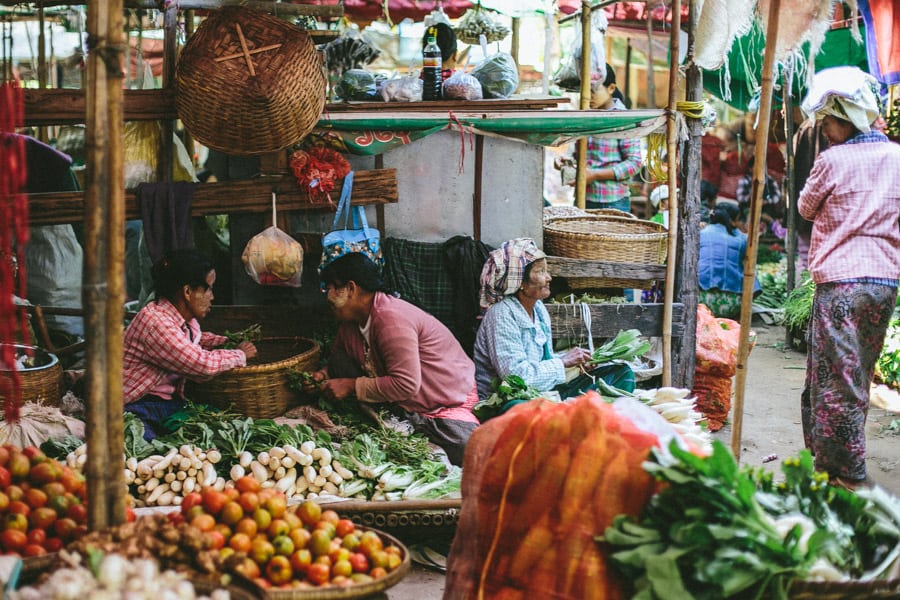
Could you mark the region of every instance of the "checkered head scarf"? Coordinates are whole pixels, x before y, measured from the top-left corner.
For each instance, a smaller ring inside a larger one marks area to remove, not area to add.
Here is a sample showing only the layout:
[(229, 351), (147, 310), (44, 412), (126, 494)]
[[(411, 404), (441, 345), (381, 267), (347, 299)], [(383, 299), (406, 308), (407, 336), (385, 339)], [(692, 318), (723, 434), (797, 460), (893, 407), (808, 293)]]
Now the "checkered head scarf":
[(518, 238), (503, 243), (500, 247), (491, 252), (483, 268), (480, 280), (481, 284), (480, 303), (482, 310), (517, 292), (523, 283), (525, 270), (528, 265), (547, 256), (537, 246), (532, 238)]
[(815, 74), (808, 94), (801, 106), (804, 112), (818, 121), (829, 115), (852, 123), (860, 132), (869, 133), (871, 124), (881, 115), (881, 107), (879, 87), (877, 80), (857, 67), (843, 66), (823, 70)]

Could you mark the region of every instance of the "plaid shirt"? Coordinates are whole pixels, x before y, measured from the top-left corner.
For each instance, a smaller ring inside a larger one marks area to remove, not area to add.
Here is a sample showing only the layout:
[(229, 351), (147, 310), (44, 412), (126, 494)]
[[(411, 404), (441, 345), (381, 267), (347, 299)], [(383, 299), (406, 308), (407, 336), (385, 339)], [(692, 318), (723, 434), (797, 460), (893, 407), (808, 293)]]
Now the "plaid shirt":
[(537, 301), (534, 308), (534, 320), (532, 320), (515, 296), (509, 296), (503, 300), (491, 306), (486, 312), (476, 337), (473, 359), (475, 363), (475, 376), (480, 400), (484, 400), (492, 394), (491, 380), (495, 378), (503, 379), (508, 375), (517, 375), (530, 385), (541, 391), (548, 391), (565, 381), (565, 368), (561, 359), (552, 355), (551, 329), (549, 313), (541, 301)]
[(897, 225), (900, 220), (900, 145), (889, 142), (882, 133), (857, 134), (846, 142), (829, 148), (819, 154), (798, 200), (799, 213), (805, 218), (814, 222), (809, 254), (809, 270), (816, 284), (871, 277), (893, 280), (900, 278), (900, 232)]
[(596, 181), (587, 186), (586, 195), (586, 202), (605, 203), (611, 203), (620, 200), (630, 198), (628, 182), (639, 170), (642, 163), (640, 139), (607, 139), (589, 137), (587, 145), (586, 167), (590, 169), (612, 168), (615, 174), (615, 180)]
[(207, 332), (201, 333), (199, 324), (195, 318), (186, 322), (176, 308), (166, 299), (161, 299), (157, 302), (150, 302), (134, 318), (125, 332), (123, 370), (124, 377), (123, 396), (126, 404), (139, 399), (151, 392), (170, 375), (178, 376), (176, 391), (182, 395), (186, 378), (202, 381), (227, 370), (246, 365), (246, 355), (240, 350), (210, 350), (225, 342), (228, 338)]

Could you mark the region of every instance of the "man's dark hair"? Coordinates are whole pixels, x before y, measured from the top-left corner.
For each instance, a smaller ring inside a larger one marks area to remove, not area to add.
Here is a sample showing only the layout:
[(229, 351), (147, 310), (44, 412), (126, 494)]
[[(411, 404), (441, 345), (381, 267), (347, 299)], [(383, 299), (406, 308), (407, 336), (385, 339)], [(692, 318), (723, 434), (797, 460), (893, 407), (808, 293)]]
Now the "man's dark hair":
[(442, 59), (443, 62), (450, 60), (457, 51), (457, 37), (452, 27), (444, 23), (439, 22), (428, 27), (422, 39), (422, 44), (423, 50), (427, 42), (428, 36), (434, 36), (437, 44), (441, 51)]
[(184, 285), (188, 285), (192, 288), (201, 287), (207, 288), (206, 276), (215, 268), (212, 262), (206, 255), (192, 248), (175, 250), (167, 252), (164, 257), (154, 264), (151, 271), (157, 298), (165, 298), (174, 302)]

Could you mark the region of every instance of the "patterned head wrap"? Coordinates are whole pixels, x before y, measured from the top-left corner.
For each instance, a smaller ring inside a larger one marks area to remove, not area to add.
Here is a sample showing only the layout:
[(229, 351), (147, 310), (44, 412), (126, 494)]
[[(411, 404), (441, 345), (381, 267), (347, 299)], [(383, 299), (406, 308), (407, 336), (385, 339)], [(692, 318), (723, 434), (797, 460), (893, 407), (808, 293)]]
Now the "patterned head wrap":
[(871, 125), (881, 114), (879, 87), (877, 80), (857, 67), (843, 66), (823, 70), (815, 74), (808, 94), (801, 106), (804, 112), (818, 121), (829, 115), (850, 122), (861, 132), (868, 133)]
[(531, 238), (518, 238), (503, 243), (500, 247), (491, 252), (483, 268), (480, 280), (481, 284), (480, 301), (481, 308), (485, 309), (507, 296), (517, 292), (523, 282), (525, 269), (529, 264), (546, 257), (545, 253), (539, 249)]

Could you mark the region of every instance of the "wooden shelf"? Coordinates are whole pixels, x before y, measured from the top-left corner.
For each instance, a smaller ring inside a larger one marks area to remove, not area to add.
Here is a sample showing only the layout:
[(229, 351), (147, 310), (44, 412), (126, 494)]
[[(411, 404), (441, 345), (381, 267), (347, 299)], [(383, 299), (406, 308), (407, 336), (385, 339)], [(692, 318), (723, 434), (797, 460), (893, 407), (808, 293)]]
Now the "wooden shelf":
[[(255, 179), (214, 183), (198, 184), (193, 196), (192, 216), (222, 214), (263, 213), (271, 210), (271, 195), (274, 189), (278, 191), (278, 206), (280, 211), (311, 210), (320, 211), (334, 210), (326, 204), (310, 202), (291, 176), (266, 176)], [(29, 209), (29, 224), (34, 225), (44, 225), (82, 222), (84, 214), (84, 200), (82, 191), (28, 195)], [(353, 190), (353, 205), (379, 205), (398, 202), (398, 194), (396, 169), (355, 171)], [(139, 219), (140, 215), (135, 190), (126, 190), (126, 219)], [(330, 194), (336, 205), (341, 192), (342, 181)]]
[(629, 279), (647, 281), (658, 281), (665, 280), (666, 274), (666, 265), (656, 265), (637, 263), (610, 262), (552, 256), (547, 256), (549, 274), (559, 277), (584, 278)]
[[(638, 329), (643, 336), (662, 337), (662, 329), (664, 305), (660, 303), (647, 304), (590, 304), (591, 318), (591, 333), (593, 338), (612, 338), (622, 330)], [(551, 327), (554, 338), (567, 337), (575, 337), (586, 335), (580, 304), (567, 304), (545, 303), (551, 318)], [(683, 337), (685, 328), (684, 317), (685, 312), (683, 303), (673, 303), (672, 337)]]

